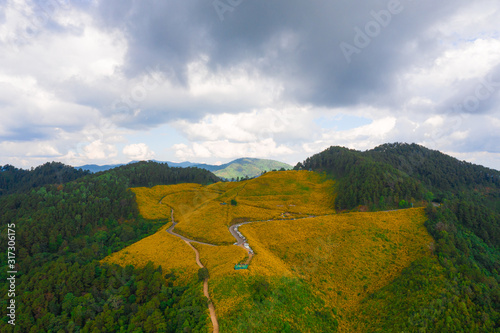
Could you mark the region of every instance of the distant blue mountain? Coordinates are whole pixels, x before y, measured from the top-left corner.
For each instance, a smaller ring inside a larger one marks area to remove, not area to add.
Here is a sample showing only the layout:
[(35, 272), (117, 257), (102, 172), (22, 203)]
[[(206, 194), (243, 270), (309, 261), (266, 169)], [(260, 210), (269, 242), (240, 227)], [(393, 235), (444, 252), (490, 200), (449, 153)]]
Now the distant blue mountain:
[[(91, 164), (75, 167), (75, 169), (87, 170), (93, 173), (110, 170), (111, 169), (122, 166), (127, 164), (139, 162), (137, 161), (131, 161), (131, 162), (124, 164), (101, 165)], [(183, 168), (197, 166), (198, 164), (186, 161), (187, 162), (182, 162), (178, 163), (174, 162), (168, 162), (153, 160), (155, 162), (162, 163), (166, 163), (171, 167), (179, 167)]]
[[(175, 162), (167, 162), (154, 160), (155, 162), (162, 163), (166, 163), (171, 167), (179, 167), (183, 168), (190, 167), (196, 167), (210, 171), (220, 177), (229, 179), (239, 177), (254, 177), (259, 175), (264, 171), (277, 170), (282, 168), (287, 169), (292, 169), (290, 165), (280, 162), (269, 160), (250, 158), (241, 158), (228, 163), (220, 165), (212, 165), (200, 163), (184, 162), (177, 163)], [(93, 173), (109, 170), (126, 164), (101, 165), (89, 164), (84, 166), (75, 167), (76, 169), (87, 170)], [(138, 161), (133, 161), (129, 163), (134, 163)]]
[(86, 165), (75, 167), (75, 169), (80, 169), (85, 171), (89, 171), (93, 173), (99, 172), (101, 171), (105, 171), (124, 165), (124, 164), (104, 165), (101, 166), (93, 164), (90, 164)]
[(196, 163), (188, 162), (189, 161), (177, 163), (175, 162), (167, 162), (155, 161), (161, 163), (166, 163), (171, 167), (181, 167), (183, 168), (197, 166), (197, 164)]

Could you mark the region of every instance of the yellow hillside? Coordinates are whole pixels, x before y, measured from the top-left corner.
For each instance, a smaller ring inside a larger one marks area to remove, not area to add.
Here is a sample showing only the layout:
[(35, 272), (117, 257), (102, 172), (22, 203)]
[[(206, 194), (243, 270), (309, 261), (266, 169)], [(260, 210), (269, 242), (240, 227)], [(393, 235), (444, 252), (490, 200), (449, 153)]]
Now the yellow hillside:
[[(340, 332), (355, 331), (348, 318), (359, 309), (360, 303), (366, 296), (387, 285), (415, 260), (429, 254), (429, 245), (433, 240), (424, 227), (425, 216), (424, 209), (410, 209), (387, 212), (335, 214), (333, 209), (334, 195), (334, 182), (318, 174), (305, 171), (270, 172), (256, 179), (234, 183), (219, 183), (206, 186), (187, 184), (134, 189), (141, 214), (146, 218), (170, 220), (172, 208), (177, 223), (175, 231), (191, 239), (218, 245), (214, 246), (193, 244), (199, 252), (201, 261), (209, 270), (209, 290), (223, 333), (238, 322), (239, 328), (232, 331), (262, 330), (263, 325), (270, 325), (279, 331), (281, 326), (287, 324), (303, 332), (321, 332), (322, 319), (317, 318), (319, 312), (336, 320)], [(168, 234), (164, 226), (160, 231), (106, 258), (105, 261), (126, 265), (130, 264), (142, 266), (151, 261), (167, 270), (174, 269), (185, 280), (196, 276), (197, 268), (192, 249), (178, 237)], [(233, 245), (235, 240), (227, 228), (232, 224), (253, 221), (239, 228), (255, 253), (248, 270), (235, 270), (234, 265), (247, 260), (248, 254), (243, 248)], [(269, 282), (274, 294), (256, 312), (253, 285), (262, 278)], [(270, 321), (259, 324), (260, 317)]]
[[(342, 214), (291, 221), (277, 221), (245, 225), (239, 228), (249, 240), (251, 246), (256, 249), (257, 259), (262, 251), (279, 258), (293, 274), (309, 283), (327, 305), (341, 310), (340, 314), (355, 310), (361, 300), (369, 294), (390, 283), (406, 267), (412, 262), (422, 256), (429, 255), (429, 246), (432, 240), (424, 225), (426, 218), (423, 208), (387, 212)], [(252, 269), (258, 269), (258, 260), (252, 263)]]
[(186, 212), (194, 210), (201, 204), (207, 200), (212, 199), (218, 195), (216, 188), (210, 188), (197, 184), (177, 184), (179, 185), (157, 186), (150, 188), (141, 187), (131, 189), (135, 194), (141, 215), (147, 219), (170, 219), (170, 207), (174, 208), (177, 214), (181, 215)]
[(158, 232), (135, 243), (105, 258), (102, 262), (113, 263), (123, 266), (132, 265), (139, 267), (144, 267), (150, 260), (156, 265), (161, 265), (164, 272), (168, 272), (173, 269), (179, 277), (181, 281), (185, 281), (193, 277), (196, 273), (198, 269), (195, 260), (195, 255), (188, 245), (182, 240), (166, 232), (167, 226), (161, 228)]
[[(283, 277), (304, 281), (311, 289), (314, 295), (323, 300), (326, 308), (337, 309), (340, 332), (353, 332), (353, 324), (347, 318), (358, 310), (361, 300), (371, 293), (387, 285), (415, 260), (430, 253), (429, 248), (432, 239), (424, 227), (425, 217), (424, 210), (420, 208), (387, 212), (342, 214), (295, 220), (260, 222), (245, 225), (239, 228), (249, 241), (256, 254), (248, 270), (235, 271), (232, 266), (243, 259), (245, 253), (235, 246), (212, 247), (197, 245), (203, 262), (210, 271), (210, 292), (221, 322), (229, 326), (241, 312), (252, 311), (254, 305), (249, 287), (256, 277), (264, 276), (278, 289)], [(297, 320), (294, 324), (304, 332), (315, 332)], [(287, 309), (283, 307), (280, 311), (286, 314)], [(282, 316), (291, 320), (292, 316)]]
[[(333, 214), (332, 182), (315, 173), (304, 171), (270, 172), (258, 178), (242, 182), (219, 183), (206, 186), (195, 184), (184, 184), (164, 186), (133, 188), (141, 215), (147, 219), (162, 219), (170, 222), (171, 209), (174, 209), (174, 217), (178, 224), (175, 231), (189, 238), (214, 244), (233, 244), (235, 240), (228, 230), (228, 226), (238, 222), (278, 219), (324, 214)], [(181, 240), (165, 232), (166, 228), (106, 258), (105, 261), (112, 262), (122, 265), (131, 264), (141, 266), (152, 261), (167, 270), (175, 268), (186, 276), (191, 276), (197, 269), (193, 261), (185, 259), (193, 256), (192, 250)], [(197, 245), (200, 249), (201, 255), (212, 258), (208, 263), (208, 267), (214, 270), (214, 275), (218, 272), (214, 265), (222, 265), (219, 269), (221, 276), (234, 272), (234, 264), (245, 258), (246, 250), (232, 245), (218, 248), (210, 247), (210, 252), (201, 245)], [(280, 265), (275, 256), (268, 256), (263, 252), (255, 261), (255, 274), (272, 275)], [(236, 206), (231, 205), (232, 198), (238, 202)]]
[[(257, 178), (242, 182), (219, 183), (208, 186), (203, 186), (196, 184), (187, 184), (163, 186), (156, 186), (152, 188), (134, 188), (141, 214), (147, 219), (170, 219), (170, 208), (174, 209), (175, 220), (180, 223), (176, 226), (177, 232), (189, 238), (214, 244), (227, 245), (231, 244), (235, 241), (228, 230), (228, 226), (239, 222), (275, 219), (288, 219), (313, 215), (334, 214), (332, 190), (334, 183), (315, 173), (304, 171), (288, 171), (284, 172), (271, 172)], [(231, 200), (236, 200), (237, 206), (231, 205)]]

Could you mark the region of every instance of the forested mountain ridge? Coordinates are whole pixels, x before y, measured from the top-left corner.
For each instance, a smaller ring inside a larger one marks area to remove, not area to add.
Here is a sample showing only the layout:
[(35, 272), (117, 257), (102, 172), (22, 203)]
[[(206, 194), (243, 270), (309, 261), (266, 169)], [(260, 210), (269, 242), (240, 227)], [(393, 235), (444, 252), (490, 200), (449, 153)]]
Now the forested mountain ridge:
[[(89, 175), (64, 183), (58, 178), (51, 184), (29, 189), (21, 188), (15, 193), (0, 197), (0, 211), (2, 247), (5, 254), (7, 243), (7, 226), (15, 231), (17, 284), (16, 293), (16, 326), (7, 324), (8, 316), (0, 321), (1, 332), (22, 331), (118, 331), (121, 326), (133, 330), (177, 332), (188, 326), (204, 333), (207, 319), (200, 291), (193, 285), (173, 287), (172, 283), (176, 276), (153, 267), (140, 268), (111, 266), (96, 263), (107, 255), (135, 242), (153, 233), (166, 222), (145, 220), (139, 215), (134, 194), (127, 187), (134, 186), (196, 182), (207, 184), (219, 179), (206, 170), (191, 168), (173, 168), (154, 162), (140, 162), (105, 172)], [(0, 291), (6, 296), (9, 288), (5, 269), (0, 272)], [(6, 254), (0, 258), (1, 267), (6, 267), (7, 258)], [(0, 304), (6, 309), (8, 299), (2, 297)], [(34, 171), (14, 171), (29, 175)], [(53, 175), (60, 166), (55, 164), (56, 170), (47, 173)]]
[(500, 171), (473, 164), (468, 162), (462, 161), (438, 151), (432, 150), (416, 144), (395, 143), (391, 144), (384, 144), (366, 152), (366, 154), (375, 160), (380, 162), (387, 163), (411, 176), (421, 180), (425, 186), (441, 191), (456, 191), (462, 189), (470, 189), (500, 187)]
[(157, 185), (165, 185), (186, 183), (212, 184), (221, 180), (211, 172), (201, 168), (193, 167), (182, 168), (180, 167), (171, 167), (166, 163), (162, 163), (150, 161), (142, 161), (121, 166), (98, 174), (111, 174), (123, 178), (124, 185), (128, 187), (151, 187)]
[(494, 198), (500, 198), (500, 171), (458, 160), (440, 152), (431, 150), (416, 144), (394, 143), (385, 144), (364, 152), (333, 146), (320, 153), (308, 158), (304, 162), (296, 164), (295, 169), (306, 169), (321, 172), (326, 172), (339, 181), (338, 190), (340, 196), (336, 202), (336, 208), (341, 209), (352, 209), (359, 205), (379, 205), (382, 210), (387, 205), (398, 205), (401, 199), (408, 201), (422, 200), (430, 192), (438, 199), (448, 198), (465, 191), (481, 190), (481, 193)]
[(377, 161), (361, 152), (341, 147), (330, 147), (324, 151), (311, 157), (296, 165), (294, 169), (298, 170), (303, 169), (327, 173), (337, 181), (337, 197), (335, 201), (335, 207), (340, 210), (353, 209), (359, 206), (365, 206), (382, 210), (397, 206), (402, 202), (406, 203), (423, 199), (425, 191), (420, 182), (401, 171), (386, 163)]
[[(362, 152), (340, 147), (332, 147), (297, 164), (295, 169), (306, 169), (326, 173), (336, 179), (337, 198), (334, 205), (339, 209), (354, 209), (364, 206), (371, 210), (383, 210), (399, 206), (403, 208), (410, 203), (427, 203), (427, 229), (436, 241), (434, 251), (438, 256), (440, 266), (424, 260), (416, 263), (399, 279), (382, 291), (375, 293), (373, 298), (390, 299), (376, 316), (391, 313), (406, 313), (401, 317), (389, 316), (377, 324), (368, 323), (372, 330), (390, 331), (403, 331), (421, 329), (426, 331), (481, 332), (500, 332), (500, 172), (495, 170), (465, 162), (415, 144), (394, 143), (382, 145), (366, 152)], [(428, 304), (422, 303), (418, 306), (395, 301), (409, 297), (404, 290), (420, 280), (427, 297), (435, 292), (423, 276), (435, 274), (442, 267), (446, 273), (447, 280), (439, 300), (429, 298)], [(375, 303), (367, 311), (374, 312)]]
[(21, 191), (25, 191), (48, 184), (62, 184), (79, 178), (89, 174), (89, 171), (76, 170), (71, 167), (58, 162), (50, 162), (29, 170), (25, 170), (16, 168), (10, 165), (0, 166), (0, 196)]

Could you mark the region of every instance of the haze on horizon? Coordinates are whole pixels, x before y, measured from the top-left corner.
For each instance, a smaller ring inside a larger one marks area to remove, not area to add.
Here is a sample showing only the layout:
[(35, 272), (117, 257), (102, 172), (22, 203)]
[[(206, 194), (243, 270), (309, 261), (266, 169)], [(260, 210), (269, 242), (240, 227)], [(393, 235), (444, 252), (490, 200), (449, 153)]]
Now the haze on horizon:
[(212, 164), (223, 163), (242, 157), (275, 159), (292, 165), (334, 144), (365, 151), (385, 142), (414, 142), (471, 162), (500, 170), (500, 3), (494, 0), (452, 1), (371, 0), (362, 2), (337, 1), (275, 0), (148, 1), (128, 0), (0, 0), (0, 165), (9, 164), (25, 168), (51, 161), (59, 161), (70, 165), (126, 163), (133, 160), (187, 161)]

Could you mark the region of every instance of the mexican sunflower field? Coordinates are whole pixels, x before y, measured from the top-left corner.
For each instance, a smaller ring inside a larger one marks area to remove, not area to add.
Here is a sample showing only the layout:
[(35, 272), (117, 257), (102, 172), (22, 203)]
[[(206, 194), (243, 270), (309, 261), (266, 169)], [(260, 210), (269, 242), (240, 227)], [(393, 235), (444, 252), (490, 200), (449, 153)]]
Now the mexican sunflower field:
[[(368, 295), (387, 285), (416, 259), (430, 256), (432, 239), (424, 227), (426, 217), (423, 209), (409, 209), (389, 212), (336, 214), (334, 209), (335, 193), (335, 182), (319, 174), (305, 171), (269, 172), (258, 178), (241, 182), (219, 183), (206, 186), (187, 184), (134, 189), (141, 214), (146, 218), (170, 221), (172, 208), (177, 225), (175, 231), (188, 238), (209, 243), (216, 246), (193, 244), (199, 252), (201, 261), (209, 270), (209, 291), (217, 312), (222, 331), (234, 332), (261, 331), (265, 327), (279, 331), (293, 327), (303, 332), (318, 332), (328, 327), (330, 331), (356, 331), (350, 319)], [(193, 252), (185, 242), (165, 232), (166, 226), (157, 233), (104, 259), (122, 265), (145, 265), (149, 260), (165, 269), (174, 271), (185, 279), (193, 278), (197, 270)], [(244, 248), (232, 245), (236, 241), (227, 227), (240, 222), (253, 222), (241, 226), (239, 230), (244, 234), (255, 253), (248, 270), (234, 271), (234, 265), (249, 258)]]

